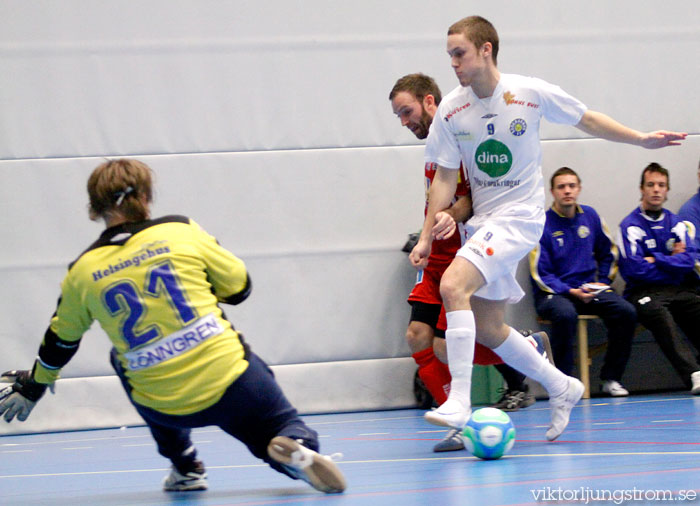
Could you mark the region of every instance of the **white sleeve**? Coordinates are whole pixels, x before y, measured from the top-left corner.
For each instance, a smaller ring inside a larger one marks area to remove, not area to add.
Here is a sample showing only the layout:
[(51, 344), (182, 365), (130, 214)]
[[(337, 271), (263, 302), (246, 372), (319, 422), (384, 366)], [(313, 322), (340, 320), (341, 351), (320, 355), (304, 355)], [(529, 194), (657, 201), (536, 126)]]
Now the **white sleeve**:
[(455, 135), (450, 131), (449, 124), (444, 118), (444, 111), (440, 106), (435, 115), (429, 131), (424, 155), (426, 163), (436, 163), (444, 168), (453, 169), (458, 169), (461, 165), (461, 153)]
[(535, 78), (541, 99), (543, 117), (549, 121), (555, 123), (574, 125), (579, 123), (587, 108), (582, 102), (567, 93), (560, 87), (539, 79)]

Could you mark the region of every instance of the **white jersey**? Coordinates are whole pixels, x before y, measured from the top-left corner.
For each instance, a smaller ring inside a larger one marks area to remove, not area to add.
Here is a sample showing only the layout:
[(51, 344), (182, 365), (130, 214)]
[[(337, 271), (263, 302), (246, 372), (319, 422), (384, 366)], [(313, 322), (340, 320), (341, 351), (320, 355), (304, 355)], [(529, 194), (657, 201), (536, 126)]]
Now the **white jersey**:
[(556, 86), (539, 79), (512, 74), (502, 74), (491, 98), (479, 99), (470, 87), (460, 86), (444, 97), (439, 106), (428, 137), (425, 154), (426, 162), (432, 162), (449, 169), (458, 169), (462, 162), (467, 171), (472, 193), (474, 216), (500, 212), (500, 206), (518, 203), (544, 208), (545, 199), (541, 163), (542, 157), (539, 134), (540, 118), (544, 118), (551, 122), (574, 125), (578, 123), (587, 109), (585, 105)]

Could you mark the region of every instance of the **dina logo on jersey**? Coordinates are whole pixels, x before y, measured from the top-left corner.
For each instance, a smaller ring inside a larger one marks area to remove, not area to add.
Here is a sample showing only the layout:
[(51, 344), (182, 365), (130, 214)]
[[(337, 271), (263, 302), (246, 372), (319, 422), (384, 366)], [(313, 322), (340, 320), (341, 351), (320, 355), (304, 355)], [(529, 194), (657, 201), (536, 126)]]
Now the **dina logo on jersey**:
[(489, 139), (478, 146), (475, 155), (475, 160), (478, 168), (493, 178), (501, 177), (508, 172), (512, 165), (513, 157), (508, 147), (501, 142), (494, 139)]

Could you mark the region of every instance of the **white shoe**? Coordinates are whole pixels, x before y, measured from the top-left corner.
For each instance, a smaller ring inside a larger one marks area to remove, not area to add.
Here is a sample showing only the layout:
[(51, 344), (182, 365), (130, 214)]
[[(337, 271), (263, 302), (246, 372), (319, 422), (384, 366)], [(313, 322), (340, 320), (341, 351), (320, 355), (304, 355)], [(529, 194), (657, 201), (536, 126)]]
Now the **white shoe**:
[(602, 385), (602, 392), (606, 393), (613, 397), (625, 397), (629, 395), (629, 391), (623, 387), (620, 383), (614, 380), (605, 380)]
[(546, 433), (546, 438), (550, 441), (557, 439), (563, 432), (568, 424), (571, 411), (576, 404), (581, 398), (585, 390), (584, 386), (578, 379), (571, 377), (567, 377), (568, 383), (567, 389), (561, 394), (555, 397), (550, 397), (549, 403), (551, 407), (551, 421), (550, 426)]
[(690, 393), (693, 395), (699, 395), (700, 393), (700, 371), (695, 372), (691, 374), (691, 379), (692, 385)]
[(339, 493), (344, 491), (347, 485), (344, 477), (339, 469), (333, 461), (333, 456), (322, 455), (304, 446), (295, 440), (285, 436), (276, 436), (270, 442), (267, 449), (268, 455), (274, 460), (279, 463), (296, 478), (304, 480), (317, 490), (327, 493)]
[(207, 481), (207, 475), (203, 463), (196, 459), (193, 464), (193, 468), (185, 474), (181, 474), (174, 466), (171, 466), (170, 474), (164, 479), (163, 484), (164, 491), (194, 491), (207, 490), (208, 486)]
[(464, 428), (471, 415), (471, 407), (464, 407), (459, 401), (449, 399), (435, 410), (426, 412), (424, 416), (425, 420), (434, 425), (445, 427), (449, 427), (460, 430)]

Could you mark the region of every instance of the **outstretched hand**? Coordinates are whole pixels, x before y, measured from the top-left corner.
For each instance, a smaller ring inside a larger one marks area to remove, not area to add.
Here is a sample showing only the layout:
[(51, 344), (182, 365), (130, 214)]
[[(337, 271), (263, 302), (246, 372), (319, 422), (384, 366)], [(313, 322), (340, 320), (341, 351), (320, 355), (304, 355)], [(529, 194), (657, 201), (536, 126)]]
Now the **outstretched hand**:
[[(31, 371), (27, 370), (13, 370), (2, 373), (1, 382), (14, 382), (14, 383), (0, 390), (0, 415), (4, 414), (4, 418), (6, 422), (11, 422), (15, 416), (20, 421), (25, 421), (34, 407), (36, 403), (43, 395), (48, 385), (38, 383), (33, 380)], [(53, 384), (51, 388), (53, 392)]]
[(655, 149), (670, 146), (680, 145), (680, 141), (684, 140), (687, 136), (687, 133), (675, 132), (660, 130), (659, 131), (649, 132), (642, 137), (641, 144), (644, 147), (648, 149)]

